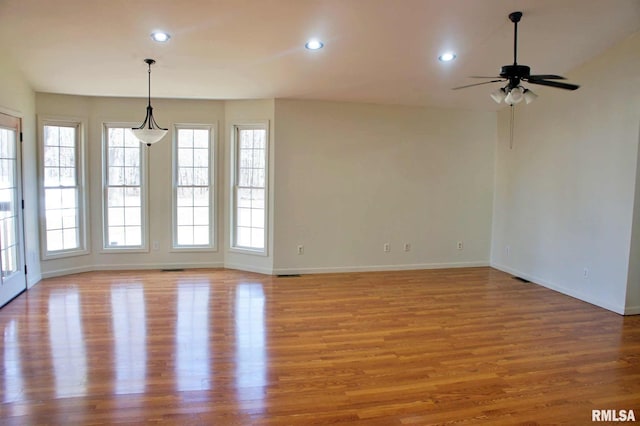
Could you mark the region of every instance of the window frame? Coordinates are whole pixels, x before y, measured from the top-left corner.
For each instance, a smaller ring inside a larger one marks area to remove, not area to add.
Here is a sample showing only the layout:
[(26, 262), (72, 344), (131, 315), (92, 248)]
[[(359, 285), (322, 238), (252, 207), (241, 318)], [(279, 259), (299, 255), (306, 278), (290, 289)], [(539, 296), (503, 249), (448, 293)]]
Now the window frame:
[[(90, 231), (88, 227), (89, 208), (88, 201), (87, 160), (86, 139), (87, 119), (78, 117), (38, 116), (38, 185), (39, 212), (40, 258), (44, 261), (86, 255), (90, 253)], [(76, 202), (78, 210), (78, 248), (52, 251), (47, 250), (46, 208), (45, 197), (44, 170), (45, 165), (44, 156), (44, 126), (69, 127), (76, 129), (75, 163), (76, 185)]]
[[(268, 120), (261, 121), (239, 122), (231, 124), (230, 193), (230, 210), (229, 251), (236, 253), (256, 255), (265, 257), (269, 255), (270, 240), (269, 229), (269, 215), (270, 153), (270, 124)], [(236, 245), (237, 235), (237, 198), (239, 162), (240, 161), (239, 150), (240, 143), (238, 135), (241, 130), (264, 130), (266, 135), (265, 144), (265, 175), (264, 198), (264, 249), (256, 249)]]
[(149, 253), (149, 211), (148, 207), (149, 203), (148, 178), (148, 150), (145, 144), (140, 141), (140, 166), (141, 170), (140, 174), (141, 224), (141, 246), (110, 246), (107, 244), (108, 228), (108, 169), (109, 165), (108, 140), (108, 130), (111, 128), (122, 128), (126, 130), (136, 127), (136, 123), (118, 122), (105, 122), (102, 126), (102, 173), (101, 178), (102, 182), (102, 209), (101, 213), (102, 221), (102, 240), (101, 253)]
[[(217, 237), (218, 237), (217, 226), (217, 199), (218, 195), (217, 186), (217, 166), (216, 162), (217, 158), (217, 136), (215, 124), (203, 124), (179, 123), (174, 125), (172, 145), (172, 189), (171, 210), (172, 214), (171, 221), (171, 230), (172, 238), (170, 252), (214, 252), (218, 251)], [(178, 180), (177, 176), (178, 168), (178, 134), (181, 129), (208, 130), (209, 134), (209, 166), (208, 170), (209, 176), (209, 221), (210, 227), (209, 231), (210, 243), (207, 245), (179, 245), (177, 241), (177, 226), (178, 220), (177, 207), (177, 200)]]

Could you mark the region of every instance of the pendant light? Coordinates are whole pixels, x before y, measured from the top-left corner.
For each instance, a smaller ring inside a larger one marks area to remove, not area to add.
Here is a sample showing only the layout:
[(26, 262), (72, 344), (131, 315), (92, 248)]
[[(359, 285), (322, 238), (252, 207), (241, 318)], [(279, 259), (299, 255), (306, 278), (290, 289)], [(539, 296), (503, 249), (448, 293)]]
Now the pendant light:
[(145, 59), (144, 61), (148, 66), (148, 102), (145, 119), (141, 126), (136, 128), (132, 128), (131, 130), (135, 136), (137, 138), (148, 146), (161, 140), (167, 133), (168, 129), (160, 127), (156, 122), (153, 116), (153, 109), (151, 105), (150, 87), (151, 85), (151, 65), (157, 62), (153, 59)]

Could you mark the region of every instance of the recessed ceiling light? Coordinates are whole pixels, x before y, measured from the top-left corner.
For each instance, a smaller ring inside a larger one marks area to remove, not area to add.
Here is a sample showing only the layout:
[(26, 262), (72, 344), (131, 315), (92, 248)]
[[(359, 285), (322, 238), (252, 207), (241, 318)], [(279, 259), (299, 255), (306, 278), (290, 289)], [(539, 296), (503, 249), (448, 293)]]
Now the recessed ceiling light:
[(317, 50), (323, 48), (324, 44), (320, 40), (316, 39), (310, 39), (305, 45), (306, 48), (310, 50)]
[(171, 38), (170, 34), (167, 33), (162, 31), (156, 31), (151, 34), (151, 37), (154, 41), (159, 42), (166, 42)]
[(447, 52), (442, 54), (438, 57), (439, 61), (444, 62), (448, 62), (453, 60), (456, 59), (456, 54), (452, 52)]

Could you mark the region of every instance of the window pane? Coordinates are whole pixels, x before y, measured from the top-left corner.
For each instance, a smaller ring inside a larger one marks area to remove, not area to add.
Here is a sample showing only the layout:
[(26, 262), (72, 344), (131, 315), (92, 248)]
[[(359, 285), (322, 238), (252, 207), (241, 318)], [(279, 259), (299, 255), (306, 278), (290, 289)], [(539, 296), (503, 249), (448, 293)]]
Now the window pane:
[(194, 149), (194, 156), (193, 163), (195, 167), (203, 167), (208, 168), (209, 164), (209, 154), (208, 149)]
[(61, 229), (62, 227), (62, 215), (59, 209), (52, 210), (46, 210), (46, 229), (50, 230)]
[(125, 221), (125, 225), (130, 226), (128, 227), (135, 226), (140, 227), (142, 222), (141, 221), (141, 209), (138, 207), (125, 207), (124, 211)]
[(257, 169), (259, 170), (254, 170), (252, 178), (252, 185), (250, 186), (257, 187), (264, 187), (265, 185), (265, 170), (263, 169)]
[(250, 227), (251, 225), (251, 209), (245, 208), (238, 208), (237, 211), (237, 225), (241, 227)]
[(186, 246), (194, 244), (194, 227), (190, 226), (177, 226), (177, 244)]
[(237, 230), (237, 234), (236, 245), (240, 247), (251, 247), (251, 229), (246, 227), (238, 227)]
[(125, 229), (125, 244), (128, 246), (140, 246), (142, 242), (141, 237), (141, 228), (138, 226), (134, 227), (128, 226)]
[(237, 192), (237, 206), (240, 207), (251, 207), (251, 196), (252, 190), (250, 189), (246, 189), (240, 188)]
[(124, 206), (124, 188), (108, 188), (108, 207), (113, 207)]
[(209, 207), (209, 190), (208, 186), (203, 188), (193, 188), (193, 205), (198, 206)]
[(197, 129), (193, 131), (194, 139), (194, 148), (204, 148), (209, 149), (209, 129)]
[(180, 147), (188, 148), (192, 148), (193, 147), (194, 139), (194, 133), (193, 129), (179, 129), (178, 134), (178, 143)]
[(264, 247), (264, 230), (262, 229), (256, 228), (252, 228), (251, 231), (251, 247), (257, 249), (263, 249)]
[(78, 227), (77, 220), (77, 210), (73, 208), (69, 208), (71, 209), (66, 209), (62, 210), (62, 224), (63, 228), (68, 229), (74, 229)]
[(111, 227), (110, 225), (109, 230), (109, 246), (125, 246), (124, 230), (124, 226), (117, 226)]
[(76, 168), (61, 168), (59, 169), (60, 177), (60, 185), (68, 187), (72, 186), (76, 186), (75, 169)]
[(124, 168), (122, 167), (109, 167), (108, 172), (108, 184), (111, 185), (124, 185), (125, 182), (124, 177)]
[(108, 208), (108, 223), (110, 227), (117, 226), (123, 226), (125, 222), (124, 217), (124, 209), (120, 207), (115, 208)]
[(124, 188), (124, 205), (131, 207), (142, 207), (141, 188), (137, 187), (132, 188)]
[(190, 206), (194, 205), (194, 188), (190, 187), (179, 187), (177, 190), (177, 206)]
[(108, 149), (109, 155), (109, 165), (114, 166), (121, 167), (125, 165), (124, 158), (124, 151), (122, 148), (118, 147), (112, 147)]
[(255, 168), (264, 168), (265, 166), (265, 151), (262, 149), (254, 149), (253, 152), (252, 166)]
[(180, 167), (179, 170), (178, 185), (181, 186), (192, 186), (194, 183), (194, 174), (193, 176), (194, 170), (191, 168), (184, 168)]
[(63, 243), (64, 249), (72, 249), (77, 247), (78, 243), (78, 239), (76, 229), (72, 228), (70, 229), (65, 229), (63, 232)]
[(209, 182), (208, 172), (208, 168), (194, 168), (193, 171), (194, 175), (193, 184), (196, 186), (207, 186)]
[(44, 167), (55, 167), (59, 166), (59, 157), (60, 155), (58, 146), (44, 146)]
[(207, 225), (209, 225), (209, 208), (207, 207), (195, 207), (193, 210), (193, 224), (196, 225), (202, 226)]
[(47, 245), (47, 251), (57, 251), (63, 249), (63, 238), (61, 230), (46, 231)]
[(209, 237), (208, 226), (194, 226), (194, 235), (193, 244), (198, 245), (209, 245), (210, 243)]
[(139, 167), (124, 167), (124, 184), (128, 186), (140, 186), (140, 171)]
[(60, 185), (60, 169), (56, 167), (55, 168), (51, 167), (46, 167), (44, 170), (44, 187), (54, 187)]
[(75, 167), (75, 149), (72, 147), (67, 147), (63, 148), (60, 148), (59, 153), (60, 157), (59, 162), (60, 167)]
[(264, 210), (260, 209), (252, 209), (251, 212), (251, 226), (255, 228), (264, 228)]
[(251, 191), (251, 204), (253, 208), (260, 208), (264, 209), (265, 206), (264, 201), (264, 197), (265, 191), (262, 189), (254, 189), (252, 190)]
[(179, 207), (178, 210), (178, 225), (180, 226), (193, 225), (193, 208), (191, 207)]

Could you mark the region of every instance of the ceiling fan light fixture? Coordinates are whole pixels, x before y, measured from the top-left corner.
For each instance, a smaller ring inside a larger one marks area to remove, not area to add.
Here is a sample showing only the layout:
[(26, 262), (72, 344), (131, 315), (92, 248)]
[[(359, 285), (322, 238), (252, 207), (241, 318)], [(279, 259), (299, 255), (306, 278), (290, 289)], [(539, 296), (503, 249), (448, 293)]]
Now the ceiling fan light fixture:
[(151, 59), (145, 59), (144, 61), (148, 66), (148, 104), (146, 110), (146, 116), (144, 121), (139, 127), (130, 129), (137, 139), (148, 146), (161, 140), (165, 136), (168, 131), (168, 129), (160, 127), (156, 122), (153, 116), (153, 109), (151, 105), (150, 89), (151, 85), (151, 65), (155, 63), (155, 60)]
[(539, 96), (529, 89), (525, 89), (523, 93), (523, 96), (526, 104), (529, 104), (533, 102)]
[(491, 98), (497, 103), (499, 104), (504, 100), (506, 96), (506, 92), (504, 88), (499, 88), (490, 94)]
[(513, 105), (518, 103), (522, 101), (524, 97), (523, 94), (522, 88), (519, 86), (511, 89), (505, 98), (505, 102), (510, 105)]

